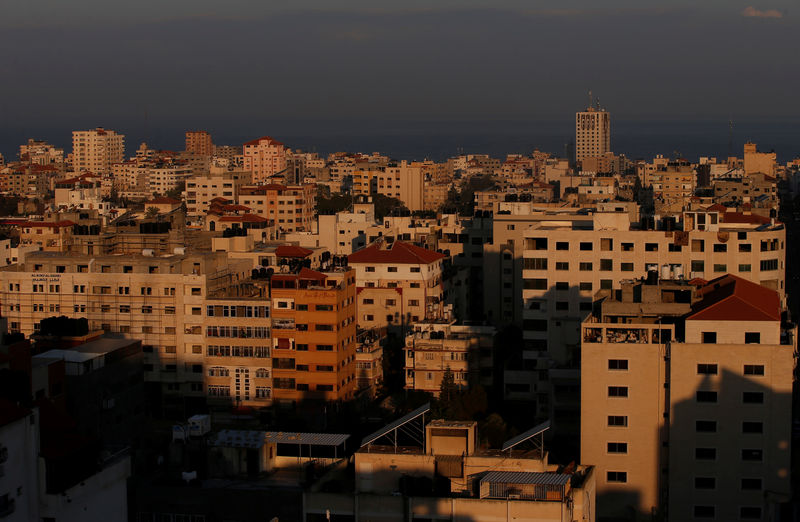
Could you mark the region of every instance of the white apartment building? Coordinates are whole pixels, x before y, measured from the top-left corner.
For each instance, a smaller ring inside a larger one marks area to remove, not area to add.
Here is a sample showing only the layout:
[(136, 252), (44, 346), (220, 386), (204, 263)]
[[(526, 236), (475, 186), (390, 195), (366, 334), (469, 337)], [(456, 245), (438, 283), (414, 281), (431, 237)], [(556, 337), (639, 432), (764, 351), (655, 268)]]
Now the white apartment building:
[(111, 172), (112, 165), (124, 161), (124, 135), (118, 134), (114, 131), (100, 128), (87, 131), (73, 131), (73, 142), (72, 167), (75, 172), (89, 171), (102, 174)]
[(211, 201), (217, 198), (223, 198), (231, 202), (237, 201), (240, 186), (251, 183), (252, 176), (250, 172), (240, 171), (230, 171), (212, 168), (212, 170), (208, 175), (191, 177), (186, 180), (186, 186), (183, 196), (187, 206), (187, 213), (190, 217), (203, 215), (208, 211)]
[[(27, 255), (23, 261), (0, 270), (0, 306), (12, 332), (20, 332), (27, 336), (35, 332), (41, 319), (54, 316), (88, 319), (90, 331), (102, 330), (121, 334), (143, 341), (145, 381), (160, 383), (165, 404), (182, 405), (184, 397), (204, 400), (204, 327), (214, 324), (205, 316), (203, 307), (209, 294), (248, 276), (251, 265), (246, 262), (229, 261), (224, 253), (154, 256), (104, 256), (35, 252)], [(257, 346), (266, 345), (268, 339), (254, 338)]]

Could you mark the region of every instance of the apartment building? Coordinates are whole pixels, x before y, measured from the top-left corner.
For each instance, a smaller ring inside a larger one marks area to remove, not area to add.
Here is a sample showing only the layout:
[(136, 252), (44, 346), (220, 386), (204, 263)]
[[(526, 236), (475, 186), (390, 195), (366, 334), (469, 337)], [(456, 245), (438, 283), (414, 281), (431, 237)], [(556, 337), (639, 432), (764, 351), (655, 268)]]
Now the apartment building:
[[(550, 368), (549, 373), (561, 372), (566, 380), (571, 372), (577, 383), (578, 324), (591, 311), (591, 298), (598, 289), (618, 288), (620, 280), (644, 277), (651, 270), (689, 279), (699, 278), (708, 279), (727, 273), (738, 275), (784, 294), (785, 230), (783, 225), (758, 216), (707, 210), (684, 213), (682, 227), (668, 220), (657, 230), (631, 224), (629, 214), (625, 212), (544, 213), (532, 216), (495, 215), (494, 243), (487, 250), (484, 278), (485, 293), (489, 298), (490, 316), (504, 322), (519, 321), (524, 330), (526, 367), (515, 373), (511, 386), (506, 389), (507, 396), (545, 401), (553, 383), (542, 382), (537, 376), (542, 368)], [(490, 299), (496, 288), (500, 288), (499, 298)]]
[(374, 229), (377, 225), (375, 221), (374, 206), (370, 203), (355, 203), (351, 211), (344, 211), (331, 215), (318, 215), (314, 232), (295, 232), (285, 236), (287, 241), (296, 242), (301, 246), (313, 248), (318, 247), (325, 248), (334, 255), (348, 255), (366, 246), (367, 242), (367, 234), (370, 229)]
[(183, 196), (187, 206), (187, 215), (192, 216), (202, 216), (208, 211), (214, 199), (223, 198), (229, 201), (237, 201), (240, 186), (252, 183), (252, 173), (243, 171), (224, 171), (220, 169), (213, 169), (210, 174), (199, 176), (193, 176), (187, 179)]
[[(246, 280), (207, 294), (203, 308), (199, 313), (204, 315), (203, 334), (203, 364), (205, 391), (210, 406), (265, 407), (272, 403), (272, 345), (270, 303), (268, 287), (263, 280)], [(193, 306), (192, 313), (199, 314)]]
[(610, 151), (610, 115), (606, 110), (590, 106), (585, 111), (577, 112), (576, 115), (575, 128), (576, 160), (581, 162), (584, 158), (602, 156)]
[(36, 252), (27, 255), (23, 262), (0, 269), (0, 305), (12, 332), (20, 332), (27, 336), (37, 331), (41, 320), (53, 316), (88, 319), (90, 331), (102, 330), (141, 340), (144, 357), (145, 381), (153, 384), (160, 394), (165, 408), (177, 408), (179, 412), (190, 403), (205, 404), (204, 375), (204, 327), (211, 324), (203, 313), (204, 301), (209, 292), (224, 288), (249, 275), (250, 265), (228, 260), (224, 253), (152, 256), (144, 255), (89, 255)]
[(743, 157), (743, 168), (745, 176), (760, 173), (770, 176), (775, 176), (777, 167), (776, 154), (774, 151), (766, 153), (758, 151), (756, 143), (748, 142), (744, 144)]
[(399, 164), (389, 164), (385, 166), (370, 166), (366, 168), (360, 168), (353, 171), (353, 186), (352, 191), (354, 195), (365, 195), (378, 194), (399, 199), (410, 211), (425, 210), (425, 176), (422, 166), (410, 164), (404, 161)]
[(185, 134), (185, 151), (194, 154), (204, 156), (214, 156), (214, 147), (210, 133), (206, 131), (187, 131)]
[(493, 354), (495, 328), (490, 326), (457, 325), (452, 322), (422, 322), (412, 325), (413, 330), (405, 337), (405, 388), (411, 390), (426, 391), (438, 397), (444, 373), (450, 370), (455, 385), (460, 388), (481, 385), (489, 389), (493, 383)]
[(35, 164), (43, 166), (52, 166), (61, 172), (64, 168), (64, 150), (56, 147), (46, 142), (32, 139), (28, 139), (26, 143), (20, 146), (19, 157), (20, 161), (29, 164)]
[(443, 288), (442, 277), (445, 255), (401, 241), (395, 241), (390, 245), (382, 244), (374, 244), (348, 256), (348, 265), (354, 269), (358, 288), (358, 326), (365, 329), (392, 326), (402, 326), (412, 322), (441, 318), (443, 313)]
[(331, 401), (352, 399), (356, 390), (356, 285), (355, 272), (349, 269), (323, 272), (302, 268), (297, 273), (273, 275), (270, 281), (273, 337), (273, 356), (272, 363), (274, 400), (281, 402), (296, 402), (309, 399)]
[(268, 185), (240, 186), (238, 204), (249, 207), (253, 213), (267, 218), (275, 223), (281, 233), (287, 233), (311, 230), (315, 215), (316, 193), (316, 186), (311, 184), (293, 185), (266, 184)]
[(662, 512), (667, 520), (775, 520), (778, 505), (790, 498), (789, 462), (791, 433), (791, 396), (797, 328), (782, 322), (780, 293), (733, 275), (725, 275), (699, 286), (679, 280), (626, 281), (620, 289), (599, 294), (596, 312), (582, 323), (581, 376), (581, 456), (597, 468), (598, 517), (635, 516), (648, 521), (654, 512)]
[(72, 136), (73, 147), (72, 158), (72, 169), (76, 172), (89, 171), (102, 174), (111, 172), (112, 165), (124, 161), (124, 135), (119, 134), (112, 130), (98, 128), (92, 130), (82, 131), (73, 131)]
[(243, 146), (243, 162), (244, 170), (252, 173), (252, 178), (254, 183), (258, 183), (273, 182), (272, 178), (276, 176), (282, 175), (287, 168), (287, 154), (288, 150), (283, 143), (277, 141), (270, 137), (266, 136), (245, 143)]

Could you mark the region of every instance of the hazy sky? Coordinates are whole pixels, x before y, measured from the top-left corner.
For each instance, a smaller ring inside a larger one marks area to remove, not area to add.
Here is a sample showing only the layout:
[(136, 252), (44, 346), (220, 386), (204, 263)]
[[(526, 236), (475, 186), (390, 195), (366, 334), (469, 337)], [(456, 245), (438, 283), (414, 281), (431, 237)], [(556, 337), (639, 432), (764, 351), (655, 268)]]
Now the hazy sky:
[(796, 0), (754, 1), (722, 0), (659, 2), (643, 0), (563, 0), (558, 2), (451, 0), (388, 2), (357, 0), (333, 3), (321, 0), (266, 2), (238, 0), (195, 0), (118, 2), (106, 0), (0, 0), (0, 133), (105, 125), (110, 128), (141, 127), (261, 128), (271, 134), (270, 122), (347, 121), (571, 120), (573, 112), (585, 104), (590, 87), (617, 120), (800, 120), (800, 10)]

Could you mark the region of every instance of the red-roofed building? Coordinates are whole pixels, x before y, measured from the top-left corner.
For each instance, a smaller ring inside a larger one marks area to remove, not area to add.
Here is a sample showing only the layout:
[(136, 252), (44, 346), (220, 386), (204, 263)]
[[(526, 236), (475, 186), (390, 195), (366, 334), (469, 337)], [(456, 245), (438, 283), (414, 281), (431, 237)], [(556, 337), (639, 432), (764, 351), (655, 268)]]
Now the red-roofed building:
[[(622, 290), (598, 295), (591, 314), (582, 324), (580, 400), (581, 459), (594, 464), (599, 477), (618, 477), (621, 471), (626, 479), (597, 481), (597, 516), (612, 519), (633, 508), (642, 513), (668, 509), (671, 520), (695, 520), (700, 501), (717, 520), (766, 519), (790, 494), (792, 390), (797, 327), (781, 323), (782, 307), (779, 292), (727, 273), (696, 288), (680, 280), (624, 281)], [(763, 491), (775, 493), (765, 497)]]
[(287, 167), (287, 153), (288, 149), (281, 143), (267, 136), (244, 143), (243, 148), (244, 169), (252, 173), (252, 179), (254, 183), (259, 183), (282, 173)]
[(375, 244), (348, 256), (349, 265), (355, 269), (358, 288), (358, 320), (360, 328), (368, 328), (394, 326), (431, 319), (440, 319), (443, 315), (443, 290), (442, 277), (444, 254), (419, 247), (405, 242), (396, 241), (391, 245)]

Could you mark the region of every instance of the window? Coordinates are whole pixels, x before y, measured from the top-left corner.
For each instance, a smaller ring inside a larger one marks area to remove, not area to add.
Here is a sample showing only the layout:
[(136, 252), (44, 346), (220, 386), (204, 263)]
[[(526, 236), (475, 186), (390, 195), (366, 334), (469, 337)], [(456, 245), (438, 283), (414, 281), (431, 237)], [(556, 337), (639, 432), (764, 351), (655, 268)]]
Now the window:
[(569, 290), (569, 283), (567, 282), (556, 282), (555, 285), (555, 289), (559, 291), (565, 291)]
[(695, 448), (695, 460), (716, 460), (716, 448), (706, 448), (702, 447), (700, 448)]
[(725, 264), (714, 264), (713, 267), (713, 271), (716, 272), (727, 272), (727, 265)]
[(389, 266), (388, 268), (387, 266), (387, 271), (391, 273), (395, 273), (398, 271), (397, 267)]
[(713, 245), (713, 251), (716, 252), (727, 252), (727, 245), (718, 243)]
[(699, 505), (695, 505), (693, 508), (693, 513), (695, 518), (715, 518), (715, 506)]
[(526, 240), (526, 245), (527, 249), (532, 250), (547, 250), (548, 247), (547, 244), (548, 243), (547, 238), (530, 238)]
[(764, 260), (760, 261), (760, 269), (763, 271), (772, 271), (778, 269), (778, 262), (777, 258), (772, 260)]
[(607, 442), (607, 453), (627, 454), (627, 443), (623, 442)]
[(142, 305), (141, 312), (143, 314), (148, 314), (152, 313), (152, 306), (148, 305), (144, 305), (143, 307)]
[(645, 251), (648, 252), (657, 252), (658, 250), (658, 243), (645, 243)]
[(634, 250), (634, 243), (624, 242), (622, 243), (621, 244), (621, 250), (623, 251), (630, 252)]
[(591, 251), (593, 250), (593, 246), (592, 242), (580, 242), (579, 247), (580, 251)]
[(704, 240), (700, 239), (695, 239), (691, 241), (691, 248), (692, 252), (704, 252)]
[(742, 449), (742, 461), (756, 461), (760, 462), (763, 458), (763, 450), (759, 448), (760, 449)]
[(556, 262), (555, 267), (556, 270), (566, 271), (569, 270), (569, 263), (567, 262)]
[(316, 324), (315, 326), (315, 330), (318, 331), (333, 331), (334, 329), (333, 325), (327, 324)]
[(669, 243), (668, 246), (668, 252), (682, 252), (682, 246), (678, 244), (673, 243)]
[(523, 269), (534, 270), (547, 270), (547, 258), (525, 258), (523, 264)]
[(333, 391), (333, 385), (327, 385), (319, 384), (317, 385), (316, 386), (316, 390), (319, 391)]
[(716, 344), (717, 340), (717, 336), (716, 332), (702, 332), (702, 342), (705, 344)]
[(120, 305), (119, 308), (119, 312), (122, 313), (130, 313), (130, 306), (128, 305)]
[(739, 244), (738, 251), (748, 253), (752, 251), (752, 245), (750, 244)]
[(333, 305), (327, 304), (316, 304), (315, 307), (316, 311), (333, 311)]
[(592, 271), (593, 267), (592, 263), (590, 262), (583, 262), (579, 263), (579, 270), (582, 271)]
[(613, 251), (613, 239), (609, 238), (601, 238), (600, 243), (600, 250), (603, 251)]
[(762, 478), (741, 478), (741, 490), (762, 490)]
[(739, 264), (738, 268), (739, 270), (739, 272), (751, 272), (751, 264)]
[(764, 376), (764, 365), (744, 365), (744, 375), (760, 376)]
[[(299, 311), (308, 311), (308, 304), (297, 304), (296, 306), (296, 310)], [(279, 308), (281, 304), (287, 305), (288, 307), (288, 303), (279, 303)]]
[(625, 271), (630, 272), (634, 271), (634, 263), (621, 263), (621, 271)]
[(579, 289), (582, 291), (591, 291), (593, 286), (591, 282), (580, 282), (579, 285)]
[(608, 416), (608, 427), (628, 427), (628, 416)]
[(755, 506), (742, 506), (740, 509), (740, 519), (753, 519), (760, 520), (762, 511), (761, 512), (761, 507)]
[(548, 286), (547, 283), (547, 279), (526, 279), (524, 282), (524, 289), (546, 290)]
[(718, 372), (718, 364), (700, 363), (697, 366), (697, 374), (702, 375), (716, 375)]
[(608, 397), (628, 397), (628, 387), (624, 386), (608, 386)]
[(698, 420), (696, 423), (696, 432), (701, 433), (712, 433), (716, 432), (717, 426), (716, 421), (702, 420)]
[(608, 370), (628, 370), (628, 360), (624, 359), (608, 359)]
[(421, 271), (420, 267), (413, 267), (413, 265), (410, 269), (410, 272), (413, 273), (420, 273)]
[(567, 242), (556, 242), (556, 250), (564, 251), (568, 251), (569, 249), (569, 243)]
[(333, 346), (331, 345), (321, 344), (317, 344), (316, 346), (316, 350), (319, 351), (333, 351)]
[(365, 272), (375, 272), (375, 267), (371, 266), (366, 266), (365, 268)]
[(696, 391), (696, 402), (701, 403), (717, 403), (717, 391)]
[(763, 423), (759, 421), (744, 421), (742, 424), (742, 434), (758, 434), (763, 433)]
[(743, 403), (748, 404), (763, 404), (764, 400), (764, 392), (743, 392)]
[(613, 263), (612, 259), (601, 259), (600, 262), (600, 270), (603, 271), (611, 271), (613, 268)]
[(620, 483), (627, 483), (627, 472), (619, 471), (607, 471), (607, 482)]
[(694, 481), (694, 485), (695, 489), (715, 489), (715, 477), (695, 477)]
[(613, 281), (610, 279), (601, 279), (600, 282), (600, 288), (603, 289), (612, 289), (613, 285)]
[(694, 272), (704, 272), (704, 261), (700, 260), (692, 260), (691, 263), (691, 271)]
[(745, 344), (759, 344), (760, 342), (760, 333), (758, 332), (746, 332), (745, 335)]

